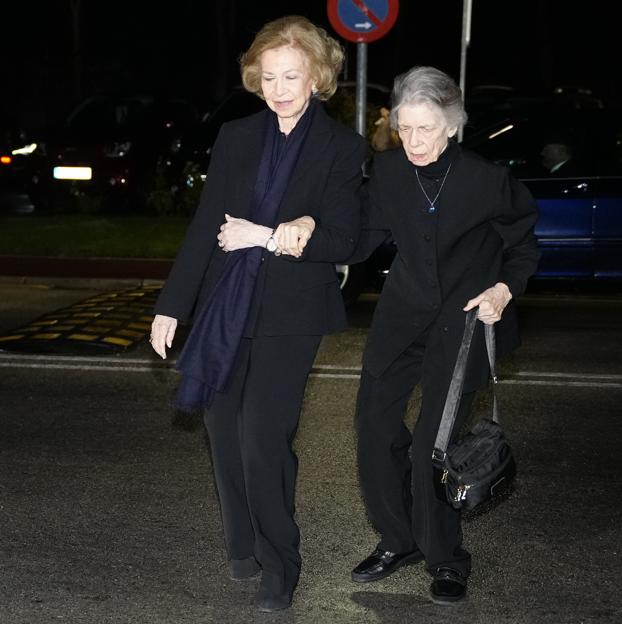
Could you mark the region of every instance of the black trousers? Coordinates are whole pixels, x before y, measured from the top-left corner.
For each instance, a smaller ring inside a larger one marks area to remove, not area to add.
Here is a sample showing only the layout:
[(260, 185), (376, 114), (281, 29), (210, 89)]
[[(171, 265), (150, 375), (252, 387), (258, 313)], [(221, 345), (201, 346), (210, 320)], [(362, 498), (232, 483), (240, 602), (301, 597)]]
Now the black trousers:
[(205, 415), (222, 515), (226, 546), (230, 559), (244, 559), (254, 556), (262, 568), (262, 585), (276, 593), (291, 592), (297, 583), (300, 570), (299, 531), (294, 518), (294, 498), (298, 461), (291, 447), (297, 428), (306, 384), (321, 338), (317, 336), (260, 336), (243, 339), (227, 392), (217, 394)]
[[(357, 401), (356, 426), (358, 437), (358, 459), (361, 487), (371, 523), (381, 536), (380, 548), (393, 552), (408, 552), (418, 547), (425, 556), (426, 566), (430, 572), (443, 565), (456, 569), (466, 576), (470, 573), (470, 556), (462, 547), (461, 516), (441, 496), (435, 481), (440, 479), (433, 467), (431, 458), (454, 362), (449, 362), (441, 340), (431, 336), (412, 344), (380, 377), (375, 377), (363, 368)], [(412, 434), (404, 423), (408, 402), (416, 385), (422, 383), (422, 402), (420, 412)], [(469, 412), (475, 393), (471, 392), (463, 396), (452, 434), (457, 435)]]

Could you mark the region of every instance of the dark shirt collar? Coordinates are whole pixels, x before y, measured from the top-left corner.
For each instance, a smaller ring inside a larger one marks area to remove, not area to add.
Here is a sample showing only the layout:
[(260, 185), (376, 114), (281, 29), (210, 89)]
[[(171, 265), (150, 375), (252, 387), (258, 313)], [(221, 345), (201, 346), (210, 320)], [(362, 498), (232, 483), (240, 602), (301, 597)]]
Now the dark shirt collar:
[(460, 150), (459, 146), (455, 139), (451, 138), (448, 142), (447, 146), (436, 161), (424, 166), (415, 166), (419, 174), (429, 178), (437, 178), (443, 175)]

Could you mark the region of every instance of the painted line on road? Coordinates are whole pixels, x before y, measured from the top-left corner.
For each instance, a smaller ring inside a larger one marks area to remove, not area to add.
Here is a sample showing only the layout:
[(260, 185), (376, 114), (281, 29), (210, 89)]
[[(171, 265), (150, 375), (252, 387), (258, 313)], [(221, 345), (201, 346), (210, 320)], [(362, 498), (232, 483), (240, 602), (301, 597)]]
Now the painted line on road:
[[(127, 358), (99, 356), (54, 356), (39, 354), (0, 353), (0, 366), (3, 366), (3, 361), (9, 361), (15, 364), (28, 361), (41, 362), (45, 364), (63, 365), (67, 362), (79, 362), (96, 364), (92, 369), (105, 369), (99, 364), (115, 364), (106, 369), (115, 370), (145, 370), (174, 368), (176, 360), (162, 360), (154, 358)], [(596, 373), (581, 373), (526, 371), (517, 371), (506, 374), (508, 378), (519, 377), (540, 377), (565, 379), (616, 380), (622, 381), (622, 374)], [(349, 376), (345, 373), (340, 375), (339, 371), (354, 371), (358, 373), (362, 370), (361, 366), (346, 366), (326, 364), (313, 366), (314, 375), (328, 375), (333, 374), (337, 377)], [(143, 367), (126, 366), (129, 365), (143, 365)], [(357, 374), (353, 377), (361, 376)]]
[[(8, 353), (0, 353), (0, 360), (7, 359), (25, 360), (63, 362), (77, 361), (86, 362), (95, 362), (116, 363), (123, 364), (127, 363), (136, 364), (167, 364), (167, 362), (163, 362), (158, 358), (127, 358), (100, 356), (52, 356), (44, 354), (30, 354)], [(174, 363), (174, 360), (169, 361)]]
[[(611, 304), (617, 306), (622, 305), (622, 296), (615, 294), (588, 294), (584, 295), (576, 294), (567, 294), (532, 293), (521, 295), (517, 302), (519, 306), (527, 304), (536, 304), (540, 303), (551, 304), (564, 303), (579, 304), (583, 303), (594, 304)], [(380, 297), (380, 293), (364, 293), (359, 296), (358, 301), (370, 303), (374, 303), (379, 301)]]
[(497, 385), (508, 385), (559, 386), (585, 387), (602, 388), (622, 388), (622, 382), (595, 382), (584, 381), (552, 381), (521, 379), (500, 379)]
[[(99, 361), (114, 362), (115, 358), (90, 358), (72, 357), (56, 358), (52, 361), (23, 361), (31, 358), (9, 357), (3, 354), (0, 358), (0, 368), (39, 369), (87, 371), (126, 372), (137, 372), (174, 371), (174, 362), (162, 363), (146, 359), (123, 360), (115, 365), (103, 364), (87, 364), (86, 362), (95, 362)], [(622, 375), (577, 374), (561, 373), (543, 373), (523, 371), (511, 374), (499, 380), (499, 385), (563, 386), (594, 388), (622, 388)], [(355, 380), (360, 378), (360, 373), (342, 372), (336, 372), (341, 370), (360, 370), (360, 367), (342, 367), (331, 365), (320, 365), (313, 368), (310, 377), (325, 379), (342, 379)], [(321, 372), (327, 369), (334, 372)], [(546, 379), (537, 379), (537, 377), (546, 377)]]
[(572, 373), (550, 372), (540, 372), (520, 371), (509, 374), (510, 376), (535, 377), (548, 377), (569, 378), (573, 378), (604, 379), (609, 379), (622, 380), (622, 374), (606, 374), (584, 373)]
[(44, 369), (68, 370), (87, 371), (106, 371), (129, 372), (151, 372), (159, 370), (163, 370), (174, 369), (172, 367), (136, 366), (127, 367), (121, 366), (114, 366), (82, 365), (74, 364), (40, 363), (0, 362), (0, 368)]

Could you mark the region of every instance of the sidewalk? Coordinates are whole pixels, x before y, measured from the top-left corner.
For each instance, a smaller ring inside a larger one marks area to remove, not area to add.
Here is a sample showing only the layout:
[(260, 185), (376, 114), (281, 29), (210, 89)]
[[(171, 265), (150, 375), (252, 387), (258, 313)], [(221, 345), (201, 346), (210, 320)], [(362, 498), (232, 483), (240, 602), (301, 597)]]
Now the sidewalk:
[(0, 259), (0, 283), (39, 284), (72, 288), (107, 289), (121, 287), (138, 287), (165, 281), (172, 265), (172, 260), (140, 258), (65, 258), (42, 256), (12, 256), (2, 255)]

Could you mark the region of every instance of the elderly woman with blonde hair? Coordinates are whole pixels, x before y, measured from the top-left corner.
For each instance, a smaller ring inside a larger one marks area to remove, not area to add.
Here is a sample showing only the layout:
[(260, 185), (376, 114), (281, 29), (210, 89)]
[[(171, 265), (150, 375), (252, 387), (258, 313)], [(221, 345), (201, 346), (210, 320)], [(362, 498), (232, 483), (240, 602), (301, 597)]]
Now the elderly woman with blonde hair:
[(333, 95), (344, 55), (338, 43), (304, 17), (290, 16), (265, 24), (241, 59), (243, 86), (266, 101), (265, 111), (223, 125), (216, 141), (200, 203), (170, 275), (157, 301), (151, 339), (154, 350), (163, 358), (171, 345), (178, 321), (193, 318), (193, 326), (176, 366), (183, 375), (177, 398), (179, 408), (204, 408), (221, 508), (231, 579), (242, 580), (261, 576), (255, 607), (262, 612), (288, 608), (300, 574), (299, 531), (294, 515), (294, 495), (298, 461), (292, 449), (307, 379), (322, 336), (346, 328), (346, 317), (334, 264), (351, 255), (359, 232), (359, 189), (366, 144), (358, 134), (328, 117), (321, 103)]

